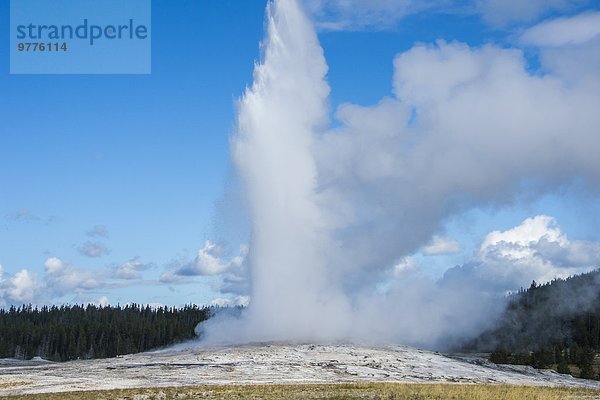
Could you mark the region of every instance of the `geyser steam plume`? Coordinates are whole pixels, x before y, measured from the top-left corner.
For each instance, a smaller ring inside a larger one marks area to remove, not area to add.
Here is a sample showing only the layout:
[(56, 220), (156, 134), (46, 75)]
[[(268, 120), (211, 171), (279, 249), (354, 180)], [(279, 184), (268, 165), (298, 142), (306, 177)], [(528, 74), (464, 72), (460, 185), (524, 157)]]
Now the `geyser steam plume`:
[[(251, 246), (245, 261), (250, 271), (251, 303), (240, 319), (215, 317), (205, 325), (206, 341), (292, 340), (297, 341), (391, 341), (436, 348), (484, 330), (502, 307), (501, 294), (530, 283), (532, 277), (568, 275), (600, 262), (598, 256), (571, 257), (572, 249), (594, 249), (596, 245), (557, 240), (545, 233), (555, 230), (553, 219), (539, 216), (504, 236), (511, 237), (527, 231), (526, 240), (487, 241), (468, 264), (450, 269), (437, 283), (412, 272), (410, 260), (406, 259), (438, 233), (447, 218), (475, 207), (502, 206), (555, 190), (576, 182), (595, 195), (600, 184), (600, 164), (597, 160), (600, 95), (599, 59), (600, 37), (564, 51), (570, 56), (576, 55), (582, 62), (575, 64), (562, 62), (557, 49), (540, 50), (545, 76), (529, 74), (522, 51), (486, 45), (480, 48), (440, 41), (433, 45), (417, 45), (394, 59), (394, 97), (385, 98), (374, 106), (341, 105), (335, 114), (340, 127), (329, 128), (327, 66), (313, 26), (297, 0), (275, 0), (268, 5), (261, 62), (255, 66), (253, 84), (239, 102), (237, 130), (232, 140), (233, 161), (243, 182), (251, 217)], [(532, 239), (529, 226), (535, 225), (541, 233)], [(537, 263), (518, 257), (523, 254), (533, 254)]]
[(327, 247), (329, 236), (323, 214), (318, 205), (316, 193), (317, 171), (312, 151), (315, 131), (325, 126), (329, 88), (325, 80), (327, 65), (313, 28), (295, 0), (279, 0), (269, 5), (267, 12), (267, 37), (263, 45), (263, 62), (255, 67), (253, 86), (245, 94), (239, 105), (238, 132), (233, 143), (233, 158), (245, 183), (252, 217), (252, 235), (249, 261), (251, 266), (252, 302), (246, 326), (250, 338), (283, 339), (329, 337), (332, 329), (339, 329), (341, 321), (335, 316), (344, 309), (343, 299), (336, 290), (335, 283), (327, 273), (326, 257), (321, 251)]

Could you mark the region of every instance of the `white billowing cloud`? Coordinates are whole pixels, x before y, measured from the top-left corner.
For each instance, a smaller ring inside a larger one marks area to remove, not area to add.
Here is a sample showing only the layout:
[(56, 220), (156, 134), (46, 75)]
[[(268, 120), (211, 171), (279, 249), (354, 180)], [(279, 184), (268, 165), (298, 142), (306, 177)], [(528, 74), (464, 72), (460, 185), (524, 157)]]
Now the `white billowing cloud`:
[(11, 301), (23, 303), (30, 303), (34, 301), (35, 295), (36, 284), (34, 275), (26, 269), (22, 269), (16, 273), (13, 277), (7, 280), (7, 284), (5, 288), (5, 294)]
[(461, 248), (459, 242), (451, 238), (434, 235), (430, 243), (420, 249), (420, 252), (425, 255), (431, 256), (436, 255), (441, 255), (454, 254), (460, 252)]
[(220, 307), (232, 307), (241, 306), (245, 307), (249, 305), (250, 301), (250, 296), (236, 296), (232, 298), (217, 298), (211, 301), (210, 305)]
[(58, 272), (64, 268), (64, 262), (60, 259), (56, 257), (51, 257), (46, 260), (44, 264), (45, 271), (50, 274)]
[(526, 286), (534, 280), (538, 282), (547, 282), (556, 278), (564, 278), (577, 274), (600, 268), (600, 243), (596, 242), (576, 241), (570, 241), (560, 229), (554, 218), (547, 216), (541, 215), (524, 220), (519, 226), (503, 232), (493, 231), (484, 238), (479, 251), (477, 272), (479, 276), (498, 285), (504, 285), (504, 290), (514, 290), (515, 287)]
[(86, 257), (96, 258), (104, 256), (110, 253), (110, 251), (105, 244), (100, 242), (96, 242), (86, 241), (85, 243), (78, 247), (78, 251), (83, 255), (88, 256)]
[(25, 269), (20, 270), (12, 276), (8, 276), (5, 274), (3, 266), (0, 263), (0, 307), (3, 307), (15, 304), (24, 304), (34, 302), (36, 298), (36, 289), (37, 285), (35, 275), (29, 271)]
[(58, 258), (52, 257), (47, 260), (44, 265), (45, 269), (44, 282), (46, 295), (53, 297), (58, 297), (66, 294), (83, 290), (97, 289), (102, 283), (99, 276), (91, 271), (87, 271), (71, 267)]
[(200, 249), (194, 262), (195, 271), (200, 275), (215, 275), (222, 274), (234, 265), (240, 265), (243, 259), (240, 255), (235, 257), (228, 263), (222, 261), (220, 257), (222, 256), (222, 249), (217, 245), (206, 239), (204, 247)]
[(58, 257), (50, 257), (44, 263), (44, 273), (42, 278), (38, 279), (36, 274), (27, 269), (20, 270), (11, 277), (5, 277), (0, 274), (0, 305), (20, 305), (25, 303), (46, 304), (59, 297), (66, 295), (80, 293), (84, 291), (95, 289), (105, 284), (100, 274), (71, 267)]
[(11, 276), (7, 276), (4, 271), (4, 267), (0, 263), (0, 307), (4, 307), (16, 304), (23, 304), (35, 302), (36, 296), (36, 288), (37, 284), (35, 275), (26, 269), (22, 269)]
[(486, 257), (487, 253), (498, 252), (499, 256), (515, 259), (528, 257), (532, 255), (530, 244), (539, 243), (542, 239), (551, 242), (555, 242), (563, 245), (567, 245), (567, 240), (558, 227), (555, 220), (551, 217), (542, 215), (526, 219), (521, 225), (503, 232), (495, 231), (488, 234), (484, 239), (481, 246), (480, 251), (482, 257)]
[(527, 30), (521, 35), (520, 40), (523, 44), (544, 47), (555, 47), (569, 45), (580, 45), (600, 36), (600, 12), (589, 12), (570, 17), (563, 17), (543, 22)]
[(377, 335), (364, 326), (377, 326), (381, 328), (380, 336), (386, 340), (400, 340), (405, 343), (436, 347), (450, 344), (455, 340), (477, 334), (494, 322), (494, 317), (504, 306), (504, 294), (530, 285), (533, 280), (539, 283), (544, 283), (556, 278), (562, 278), (600, 268), (600, 242), (570, 241), (553, 218), (541, 215), (526, 219), (520, 225), (502, 232), (494, 231), (485, 236), (479, 250), (467, 264), (449, 269), (443, 277), (437, 282), (419, 275), (415, 267), (406, 268), (412, 257), (406, 257), (395, 268), (401, 267), (400, 274), (396, 273), (396, 280), (390, 285), (387, 294), (381, 298), (359, 297), (359, 310), (363, 324), (358, 324), (365, 331), (357, 337), (372, 337)]
[(193, 262), (185, 265), (176, 270), (177, 275), (187, 276), (208, 275), (206, 276), (223, 274), (233, 268), (241, 267), (247, 252), (247, 246), (240, 246), (240, 253), (228, 261), (223, 260), (223, 251), (222, 247), (208, 240), (206, 240), (203, 248), (199, 250), (197, 255)]
[(528, 73), (522, 51), (486, 45), (480, 48), (441, 41), (434, 45), (419, 45), (395, 57), (394, 98), (385, 98), (373, 106), (343, 105), (336, 114), (341, 126), (323, 135), (315, 148), (320, 180), (319, 199), (341, 250), (333, 264), (343, 278), (364, 283), (380, 279), (399, 257), (410, 254), (429, 242), (446, 217), (460, 213), (474, 206), (510, 204), (524, 195), (531, 196), (557, 188), (576, 179), (583, 179), (594, 192), (600, 191), (600, 167), (595, 149), (600, 148), (600, 140), (596, 127), (600, 125), (600, 91), (596, 90), (600, 69), (589, 72), (596, 75), (573, 75), (563, 69), (555, 75), (536, 76)]
[(195, 276), (219, 276), (219, 280), (213, 283), (214, 288), (224, 293), (231, 294), (247, 294), (248, 288), (248, 272), (245, 266), (245, 262), (248, 251), (248, 245), (240, 245), (238, 254), (232, 257), (227, 258), (223, 247), (209, 240), (206, 240), (203, 248), (200, 249), (195, 259), (190, 262), (184, 261), (174, 261), (160, 277), (160, 282), (165, 283), (184, 283), (189, 282), (188, 277)]
[(136, 257), (115, 268), (97, 271), (88, 270), (74, 267), (58, 257), (50, 257), (43, 263), (44, 273), (39, 275), (28, 269), (23, 269), (12, 275), (7, 275), (0, 264), (0, 306), (19, 305), (26, 303), (32, 303), (36, 305), (48, 304), (68, 296), (75, 302), (89, 302), (97, 304), (103, 304), (102, 297), (97, 301), (94, 293), (98, 289), (131, 285), (132, 280), (141, 278), (141, 271), (151, 268), (153, 264), (144, 264)]
[(138, 279), (142, 278), (142, 272), (146, 270), (151, 267), (151, 266), (140, 261), (139, 257), (136, 257), (114, 268), (112, 275), (114, 278), (127, 280)]

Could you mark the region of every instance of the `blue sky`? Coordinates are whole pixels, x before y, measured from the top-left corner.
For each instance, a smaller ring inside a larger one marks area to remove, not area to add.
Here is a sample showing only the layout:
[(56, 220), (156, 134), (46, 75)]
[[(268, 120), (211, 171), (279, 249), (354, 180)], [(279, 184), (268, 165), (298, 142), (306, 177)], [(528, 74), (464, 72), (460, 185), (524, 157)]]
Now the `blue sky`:
[[(215, 288), (216, 276), (191, 276), (176, 282), (159, 281), (162, 274), (193, 259), (206, 240), (217, 240), (230, 249), (248, 241), (247, 223), (235, 220), (241, 206), (228, 192), (233, 184), (228, 142), (235, 126), (236, 100), (252, 82), (253, 65), (259, 57), (258, 44), (263, 35), (265, 1), (227, 0), (152, 0), (152, 73), (148, 75), (10, 75), (8, 40), (0, 48), (0, 140), (0, 261), (7, 281), (24, 268), (42, 282), (49, 259), (58, 259), (74, 275), (87, 275), (95, 284), (72, 285), (61, 291), (48, 291), (47, 285), (34, 288), (33, 302), (92, 302), (106, 296), (111, 303), (126, 302), (173, 304), (205, 303), (222, 296)], [(524, 47), (530, 72), (538, 74), (539, 51), (518, 44), (517, 35), (542, 21), (600, 11), (600, 1), (557, 2), (562, 6), (531, 11), (497, 20), (502, 10), (452, 6), (411, 11), (385, 10), (386, 20), (358, 7), (352, 12), (336, 8), (336, 1), (311, 1), (306, 4), (320, 29), (319, 36), (329, 66), (330, 104), (332, 119), (338, 106), (347, 103), (369, 106), (392, 94), (393, 58), (418, 43), (433, 43), (438, 39), (461, 42), (475, 48), (489, 43), (501, 48)], [(439, 276), (446, 269), (469, 261), (486, 234), (493, 230), (507, 231), (531, 216), (546, 214), (554, 217), (571, 240), (599, 241), (600, 206), (593, 192), (564, 189), (524, 201), (518, 201), (508, 205), (477, 207), (449, 218), (441, 235), (458, 241), (462, 250), (434, 257), (418, 255), (414, 258), (428, 275)], [(9, 1), (0, 3), (0, 37), (8, 37)], [(136, 272), (135, 279), (120, 279), (113, 273), (128, 262)], [(360, 12), (376, 17), (356, 25)], [(327, 22), (345, 22), (332, 30)], [(5, 304), (13, 301), (4, 292)]]

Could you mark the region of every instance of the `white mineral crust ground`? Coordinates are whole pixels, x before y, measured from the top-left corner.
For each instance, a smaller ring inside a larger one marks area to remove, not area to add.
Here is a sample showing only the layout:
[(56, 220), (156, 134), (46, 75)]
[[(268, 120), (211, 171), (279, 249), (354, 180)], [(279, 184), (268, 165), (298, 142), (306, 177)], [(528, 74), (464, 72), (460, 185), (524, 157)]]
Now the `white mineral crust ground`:
[(591, 387), (600, 388), (600, 382), (577, 379), (548, 370), (538, 370), (525, 366), (497, 365), (476, 356), (451, 357), (436, 353), (403, 346), (372, 347), (352, 345), (312, 345), (266, 344), (262, 343), (228, 347), (194, 347), (190, 345), (159, 351), (99, 360), (81, 360), (63, 363), (46, 362), (42, 360), (24, 361), (0, 360), (0, 396), (18, 394), (111, 389), (219, 384), (328, 383), (356, 382), (481, 383), (550, 386)]

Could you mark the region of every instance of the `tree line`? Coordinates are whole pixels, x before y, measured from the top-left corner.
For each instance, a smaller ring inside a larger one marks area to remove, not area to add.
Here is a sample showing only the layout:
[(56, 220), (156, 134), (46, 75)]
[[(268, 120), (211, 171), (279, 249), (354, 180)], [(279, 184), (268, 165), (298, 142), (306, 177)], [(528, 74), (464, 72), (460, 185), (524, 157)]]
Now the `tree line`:
[(37, 356), (54, 361), (65, 361), (79, 359), (104, 358), (144, 351), (194, 338), (197, 324), (209, 318), (212, 312), (210, 308), (191, 305), (179, 308), (141, 306), (137, 304), (123, 306), (115, 306), (100, 307), (94, 305), (46, 306), (39, 308), (30, 305), (0, 310), (0, 358), (30, 359)]
[(558, 372), (571, 374), (588, 379), (600, 379), (599, 371), (594, 362), (596, 354), (600, 353), (600, 271), (595, 271), (564, 279), (559, 279), (540, 285), (534, 281), (529, 288), (511, 295), (506, 309), (494, 328), (485, 332), (466, 346), (466, 350), (491, 351), (490, 359), (494, 362), (528, 365), (538, 368), (555, 368)]

